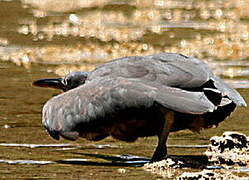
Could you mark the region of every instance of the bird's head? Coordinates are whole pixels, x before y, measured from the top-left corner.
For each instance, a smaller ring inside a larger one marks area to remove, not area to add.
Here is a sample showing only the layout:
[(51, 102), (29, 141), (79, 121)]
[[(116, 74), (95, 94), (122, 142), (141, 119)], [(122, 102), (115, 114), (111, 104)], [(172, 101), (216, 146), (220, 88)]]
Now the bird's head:
[(40, 87), (44, 87), (49, 88), (59, 89), (65, 92), (71, 89), (73, 89), (85, 83), (85, 81), (88, 75), (88, 72), (84, 72), (80, 71), (82, 72), (73, 72), (68, 74), (64, 77), (60, 78), (40, 79), (33, 82), (32, 85)]

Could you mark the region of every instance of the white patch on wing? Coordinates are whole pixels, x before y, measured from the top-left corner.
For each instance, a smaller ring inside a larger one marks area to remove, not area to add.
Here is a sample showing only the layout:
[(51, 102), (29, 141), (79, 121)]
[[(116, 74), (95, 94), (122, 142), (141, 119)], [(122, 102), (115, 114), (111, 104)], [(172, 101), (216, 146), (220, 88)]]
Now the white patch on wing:
[(221, 91), (217, 89), (209, 88), (202, 88), (205, 90), (211, 91), (216, 93), (221, 94)]
[(224, 106), (229, 104), (232, 103), (232, 102), (233, 101), (228, 98), (222, 98), (221, 102), (219, 106)]

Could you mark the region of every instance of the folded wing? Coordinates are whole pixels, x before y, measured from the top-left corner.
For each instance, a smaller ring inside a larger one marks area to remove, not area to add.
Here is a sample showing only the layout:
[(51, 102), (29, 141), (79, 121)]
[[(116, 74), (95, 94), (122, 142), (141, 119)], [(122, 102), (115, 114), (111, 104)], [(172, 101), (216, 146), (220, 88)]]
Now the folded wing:
[(137, 79), (129, 80), (122, 78), (117, 78), (115, 79), (99, 79), (91, 82), (52, 98), (46, 103), (43, 109), (43, 124), (47, 129), (52, 137), (57, 139), (62, 136), (68, 139), (75, 139), (79, 136), (77, 126), (86, 127), (92, 124), (96, 125), (100, 124), (103, 126), (108, 123), (112, 123), (112, 116), (128, 108), (150, 108), (156, 105), (158, 105), (174, 111), (192, 114), (202, 114), (206, 112), (211, 112), (216, 108), (207, 98), (203, 92), (192, 92), (170, 87), (163, 87), (158, 84), (143, 83)]

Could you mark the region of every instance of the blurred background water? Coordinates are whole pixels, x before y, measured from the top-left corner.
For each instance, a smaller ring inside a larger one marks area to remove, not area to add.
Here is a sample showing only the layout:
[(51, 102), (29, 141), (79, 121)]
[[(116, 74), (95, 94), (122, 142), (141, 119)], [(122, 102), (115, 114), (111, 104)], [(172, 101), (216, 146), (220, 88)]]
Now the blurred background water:
[[(82, 70), (90, 71), (98, 64), (120, 57), (134, 55), (147, 55), (162, 52), (175, 52), (197, 57), (207, 62), (217, 75), (221, 76), (232, 86), (239, 89), (243, 96), (248, 100), (249, 54), (249, 0), (243, 0), (160, 0), (39, 0), (0, 0), (0, 72), (1, 76), (0, 87), (0, 143), (58, 143), (50, 138), (41, 126), (41, 108), (44, 102), (58, 92), (31, 87), (31, 82), (37, 78), (62, 76), (71, 71)], [(0, 178), (29, 178), (33, 177), (42, 178), (98, 178), (112, 179), (117, 178), (158, 178), (137, 168), (127, 168), (127, 171), (119, 171), (117, 167), (101, 165), (97, 167), (93, 165), (89, 166), (75, 165), (35, 165), (25, 164), (9, 165), (5, 162), (0, 167)], [(127, 153), (150, 157), (156, 142), (155, 138), (142, 139), (134, 144), (121, 143), (109, 138), (99, 143), (116, 145), (120, 148), (110, 148), (99, 149), (92, 146), (65, 151), (52, 148), (31, 149), (24, 147), (0, 147), (0, 159), (7, 160), (27, 159), (42, 160), (57, 160), (76, 157), (81, 158), (88, 154), (118, 154)], [(226, 130), (235, 130), (248, 134), (248, 124), (247, 119), (249, 113), (246, 108), (239, 108), (234, 114), (217, 129), (210, 129), (199, 135), (193, 134), (187, 131), (172, 134), (168, 143), (173, 144), (208, 144), (208, 139), (213, 135), (219, 135)], [(192, 154), (201, 155), (203, 151), (199, 149), (169, 148), (169, 154), (175, 155)], [(75, 143), (90, 145), (95, 144), (83, 140)]]

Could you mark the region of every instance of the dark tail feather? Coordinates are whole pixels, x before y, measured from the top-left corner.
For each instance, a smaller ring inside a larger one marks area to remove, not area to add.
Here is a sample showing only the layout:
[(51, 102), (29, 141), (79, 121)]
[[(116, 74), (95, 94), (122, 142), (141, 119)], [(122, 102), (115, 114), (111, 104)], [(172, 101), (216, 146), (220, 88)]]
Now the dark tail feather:
[(205, 113), (203, 116), (205, 120), (205, 126), (206, 128), (210, 127), (214, 126), (212, 125), (218, 126), (218, 124), (224, 120), (225, 120), (226, 117), (230, 116), (230, 115), (234, 110), (236, 108), (236, 104), (233, 102), (230, 103), (223, 106), (218, 106), (216, 110), (213, 112), (209, 113)]

